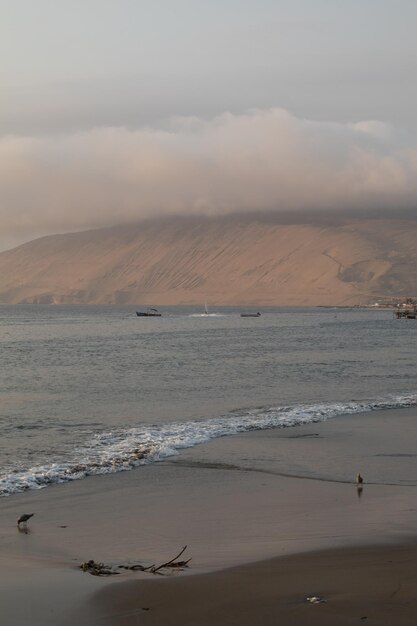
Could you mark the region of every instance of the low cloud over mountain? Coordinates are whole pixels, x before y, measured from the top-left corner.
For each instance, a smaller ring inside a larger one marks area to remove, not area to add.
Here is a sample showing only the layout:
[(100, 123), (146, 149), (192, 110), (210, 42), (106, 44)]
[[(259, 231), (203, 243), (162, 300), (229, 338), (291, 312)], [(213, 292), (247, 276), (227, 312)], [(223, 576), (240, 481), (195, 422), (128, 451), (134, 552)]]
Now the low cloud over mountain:
[(184, 215), (223, 215), (236, 212), (361, 209), (395, 209), (417, 206), (417, 147), (389, 125), (374, 121), (351, 124), (312, 121), (297, 118), (284, 109), (252, 110), (242, 115), (224, 114), (208, 121), (194, 117), (172, 119), (162, 128), (99, 128), (66, 134), (43, 136), (4, 136), (0, 138), (0, 218), (2, 225), (2, 247), (42, 234), (84, 229), (136, 221), (146, 217), (180, 214)]

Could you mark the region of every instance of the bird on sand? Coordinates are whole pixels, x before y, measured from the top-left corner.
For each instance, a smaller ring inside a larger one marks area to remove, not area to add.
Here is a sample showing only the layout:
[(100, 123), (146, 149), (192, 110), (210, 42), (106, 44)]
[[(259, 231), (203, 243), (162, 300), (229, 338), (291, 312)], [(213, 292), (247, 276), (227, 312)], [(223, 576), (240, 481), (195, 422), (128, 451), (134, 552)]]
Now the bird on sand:
[(356, 477), (356, 484), (358, 485), (362, 485), (363, 481), (363, 479), (360, 473), (358, 473)]
[(19, 527), (21, 523), (24, 523), (26, 525), (28, 520), (35, 514), (33, 513), (29, 514), (22, 514), (18, 520), (17, 523), (17, 524)]

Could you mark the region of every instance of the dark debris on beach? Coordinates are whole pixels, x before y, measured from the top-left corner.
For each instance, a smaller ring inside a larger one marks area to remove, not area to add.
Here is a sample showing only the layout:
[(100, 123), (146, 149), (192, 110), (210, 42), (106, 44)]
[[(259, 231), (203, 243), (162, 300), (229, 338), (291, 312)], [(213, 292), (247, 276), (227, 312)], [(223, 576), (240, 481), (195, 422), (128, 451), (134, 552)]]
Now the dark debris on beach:
[(87, 561), (81, 564), (79, 568), (83, 571), (95, 576), (108, 576), (121, 574), (120, 573), (119, 569), (147, 572), (154, 574), (163, 574), (163, 569), (176, 569), (180, 570), (187, 567), (191, 559), (179, 561), (179, 557), (183, 554), (187, 547), (185, 545), (180, 552), (172, 559), (159, 565), (154, 564), (150, 566), (144, 566), (140, 563), (130, 564), (121, 564), (116, 567), (92, 560)]

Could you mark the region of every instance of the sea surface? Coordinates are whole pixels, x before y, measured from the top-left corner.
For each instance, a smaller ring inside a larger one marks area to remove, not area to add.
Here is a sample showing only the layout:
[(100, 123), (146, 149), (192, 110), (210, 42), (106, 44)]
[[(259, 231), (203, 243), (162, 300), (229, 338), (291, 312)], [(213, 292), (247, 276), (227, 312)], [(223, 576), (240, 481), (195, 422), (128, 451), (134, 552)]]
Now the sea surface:
[(417, 320), (395, 320), (391, 310), (377, 309), (313, 308), (309, 309), (263, 308), (260, 318), (240, 317), (248, 308), (210, 307), (208, 316), (203, 314), (204, 307), (159, 307), (163, 317), (138, 318), (133, 306), (81, 306), (1, 305), (0, 310), (0, 491), (1, 497), (91, 475), (122, 471), (182, 453), (181, 449), (195, 446), (211, 439), (257, 429), (283, 428), (376, 410), (417, 405), (416, 363)]

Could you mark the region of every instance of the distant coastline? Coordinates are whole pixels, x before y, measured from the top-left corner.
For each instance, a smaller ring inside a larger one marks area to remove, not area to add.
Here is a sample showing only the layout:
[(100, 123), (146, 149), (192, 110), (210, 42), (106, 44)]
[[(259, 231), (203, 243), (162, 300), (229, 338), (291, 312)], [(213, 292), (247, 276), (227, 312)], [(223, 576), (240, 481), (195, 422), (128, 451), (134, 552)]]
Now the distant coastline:
[(295, 223), (277, 221), (276, 216), (234, 218), (150, 220), (134, 225), (44, 237), (0, 253), (0, 304), (102, 304), (203, 305), (206, 299), (211, 305), (270, 306), (389, 306), (417, 295), (417, 219), (345, 218), (338, 221), (306, 219)]

